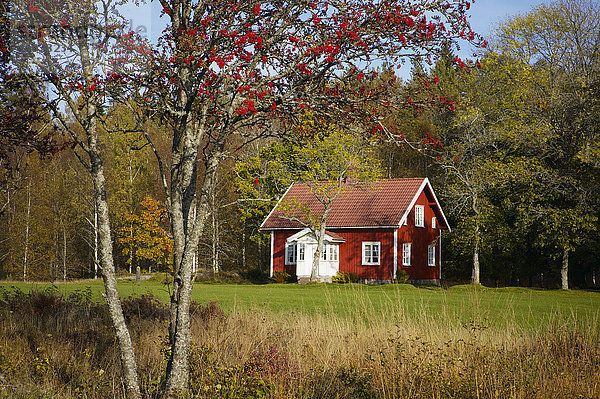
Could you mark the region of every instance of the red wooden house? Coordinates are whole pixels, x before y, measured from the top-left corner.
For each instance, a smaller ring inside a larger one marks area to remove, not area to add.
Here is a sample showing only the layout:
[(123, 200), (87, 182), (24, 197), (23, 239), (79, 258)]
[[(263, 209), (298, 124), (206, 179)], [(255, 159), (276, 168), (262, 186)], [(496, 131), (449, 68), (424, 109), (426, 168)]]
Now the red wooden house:
[[(346, 273), (355, 272), (362, 282), (386, 282), (395, 278), (399, 270), (406, 270), (412, 282), (438, 284), (441, 276), (441, 231), (450, 228), (427, 177), (379, 180), (366, 186), (349, 184), (334, 202), (327, 218), (325, 244), (318, 272), (321, 281), (329, 281), (338, 271)], [(297, 201), (316, 215), (321, 215), (325, 207), (315, 197), (309, 186), (295, 182), (288, 189), (279, 203), (267, 217), (261, 226), (262, 231), (271, 231), (271, 277), (274, 271), (283, 271), (301, 278), (310, 276), (312, 261), (317, 241), (313, 233), (299, 222), (284, 214), (279, 205), (284, 201)]]

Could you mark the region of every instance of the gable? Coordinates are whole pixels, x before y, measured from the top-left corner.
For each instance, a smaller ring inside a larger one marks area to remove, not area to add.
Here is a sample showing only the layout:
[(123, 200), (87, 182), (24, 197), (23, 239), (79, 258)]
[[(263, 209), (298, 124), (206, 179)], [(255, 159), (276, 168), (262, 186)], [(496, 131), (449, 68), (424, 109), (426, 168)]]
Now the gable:
[[(286, 242), (302, 241), (304, 242), (317, 243), (317, 240), (315, 236), (309, 228), (305, 228), (299, 232), (287, 238)], [(339, 235), (329, 231), (325, 231), (325, 241), (332, 243), (341, 243), (345, 241), (345, 239)]]
[[(327, 229), (355, 227), (397, 227), (410, 211), (418, 195), (427, 186), (437, 205), (437, 201), (427, 178), (406, 178), (404, 179), (388, 179), (375, 181), (367, 186), (361, 186), (349, 184), (334, 202), (327, 219)], [(321, 215), (324, 210), (324, 206), (314, 195), (308, 185), (304, 184), (294, 183), (290, 187), (278, 205), (267, 217), (260, 228), (266, 230), (300, 228), (305, 227), (300, 223), (290, 219), (290, 215), (286, 215), (278, 208), (281, 202), (294, 200), (311, 210), (314, 215)], [(445, 217), (441, 214), (446, 225)]]
[(427, 206), (431, 209), (437, 220), (438, 228), (451, 230), (444, 213), (430, 184), (426, 178), (422, 187), (417, 193), (406, 210), (400, 222), (400, 225), (405, 224), (411, 212), (414, 212), (415, 206), (416, 204)]

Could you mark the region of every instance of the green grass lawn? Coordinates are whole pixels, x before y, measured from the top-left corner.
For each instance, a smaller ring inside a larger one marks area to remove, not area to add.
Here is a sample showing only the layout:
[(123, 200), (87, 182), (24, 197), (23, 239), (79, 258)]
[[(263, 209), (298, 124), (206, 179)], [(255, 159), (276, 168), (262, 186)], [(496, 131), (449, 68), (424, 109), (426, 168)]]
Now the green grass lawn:
[[(561, 291), (520, 288), (488, 288), (465, 285), (448, 288), (419, 288), (408, 285), (393, 285), (371, 286), (352, 284), (343, 285), (327, 284), (308, 285), (284, 284), (253, 285), (249, 284), (204, 284), (196, 283), (193, 292), (193, 300), (203, 304), (214, 300), (227, 312), (267, 311), (287, 317), (296, 313), (334, 315), (354, 319), (367, 315), (380, 314), (383, 318), (400, 320), (404, 317), (438, 320), (442, 323), (450, 321), (478, 326), (510, 326), (514, 324), (526, 328), (536, 327), (540, 325), (577, 319), (586, 323), (600, 323), (600, 293), (582, 290)], [(169, 287), (156, 281), (149, 281), (138, 284), (127, 280), (119, 280), (119, 289), (123, 297), (150, 293), (168, 303)], [(103, 287), (101, 279), (54, 284), (65, 295), (90, 287), (95, 299), (100, 300)], [(25, 291), (33, 289), (44, 290), (52, 284), (42, 283), (0, 282), (0, 289), (15, 287)]]

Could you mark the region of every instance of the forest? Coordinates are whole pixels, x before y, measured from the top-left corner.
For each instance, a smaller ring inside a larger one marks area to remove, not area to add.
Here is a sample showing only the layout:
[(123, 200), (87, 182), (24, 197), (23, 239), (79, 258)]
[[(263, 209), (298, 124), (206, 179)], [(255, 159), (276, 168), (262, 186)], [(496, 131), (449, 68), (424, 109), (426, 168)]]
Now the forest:
[[(600, 88), (600, 21), (599, 6), (581, 1), (564, 1), (538, 7), (523, 15), (511, 17), (501, 23), (485, 48), (481, 45), (471, 68), (445, 47), (435, 64), (417, 57), (403, 68), (411, 68), (410, 79), (397, 78), (391, 65), (379, 64), (355, 80), (356, 89), (380, 91), (382, 82), (389, 84), (393, 95), (411, 104), (399, 110), (374, 101), (369, 106), (379, 107), (380, 125), (367, 131), (356, 122), (345, 121), (336, 128), (365, 136), (380, 177), (430, 177), (454, 229), (445, 239), (443, 276), (450, 281), (471, 280), (474, 262), (480, 265), (482, 283), (492, 286), (515, 286), (560, 287), (562, 269), (568, 268), (569, 286), (596, 287), (600, 278), (598, 223)], [(5, 121), (1, 141), (2, 191), (0, 221), (0, 277), (13, 280), (62, 280), (99, 277), (98, 214), (89, 173), (81, 165), (68, 139), (62, 139), (46, 107), (21, 86), (11, 86), (6, 79), (2, 89), (2, 113)], [(306, 110), (300, 110), (301, 117), (268, 123), (269, 134), (259, 134), (251, 141), (232, 138), (215, 175), (216, 183), (207, 200), (209, 212), (195, 255), (198, 275), (259, 276), (268, 272), (269, 240), (257, 228), (290, 183), (297, 177), (302, 165), (288, 163), (286, 170), (273, 163), (285, 158), (276, 146), (287, 146), (288, 156), (311, 140), (310, 132), (320, 122)], [(167, 158), (171, 139), (168, 123), (157, 114), (145, 121), (153, 137), (152, 147), (137, 126), (141, 109), (137, 103), (122, 104), (114, 101), (100, 110), (99, 140), (104, 161), (115, 262), (121, 273), (134, 272), (138, 265), (144, 271), (168, 271), (172, 266), (173, 243), (156, 152)], [(39, 141), (17, 146), (8, 132), (16, 123), (27, 123)], [(75, 126), (75, 117), (66, 111), (65, 122)], [(245, 125), (246, 135), (259, 128)], [(25, 114), (20, 122), (14, 113)]]

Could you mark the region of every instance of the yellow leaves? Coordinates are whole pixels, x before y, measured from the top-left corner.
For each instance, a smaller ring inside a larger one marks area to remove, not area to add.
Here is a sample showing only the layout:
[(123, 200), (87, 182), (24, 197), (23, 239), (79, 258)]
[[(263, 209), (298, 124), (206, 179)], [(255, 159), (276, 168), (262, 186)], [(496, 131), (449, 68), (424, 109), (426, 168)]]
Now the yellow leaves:
[(166, 210), (159, 201), (158, 201), (147, 195), (140, 204), (144, 208), (140, 215), (129, 214), (125, 216), (125, 222), (118, 232), (119, 238), (119, 242), (124, 245), (123, 253), (137, 260), (147, 260), (162, 266), (169, 266), (172, 264), (173, 242), (168, 232), (168, 220)]

